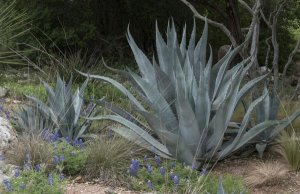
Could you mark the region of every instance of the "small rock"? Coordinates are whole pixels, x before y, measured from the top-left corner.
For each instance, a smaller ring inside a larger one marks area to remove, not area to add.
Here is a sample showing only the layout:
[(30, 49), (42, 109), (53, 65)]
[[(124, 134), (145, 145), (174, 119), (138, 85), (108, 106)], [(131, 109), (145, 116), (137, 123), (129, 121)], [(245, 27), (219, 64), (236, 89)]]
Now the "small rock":
[(6, 96), (8, 91), (6, 88), (0, 86), (0, 98), (2, 98)]
[(10, 144), (14, 142), (16, 139), (16, 135), (12, 129), (12, 127), (7, 119), (0, 117), (0, 153), (5, 153), (5, 151), (9, 148)]

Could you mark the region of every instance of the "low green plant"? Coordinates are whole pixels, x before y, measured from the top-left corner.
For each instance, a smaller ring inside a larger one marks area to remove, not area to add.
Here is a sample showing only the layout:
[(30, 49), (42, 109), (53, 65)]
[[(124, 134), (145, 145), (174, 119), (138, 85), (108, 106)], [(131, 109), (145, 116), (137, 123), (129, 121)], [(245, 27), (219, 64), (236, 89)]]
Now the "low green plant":
[(132, 156), (137, 154), (135, 147), (132, 143), (120, 137), (112, 136), (108, 135), (107, 137), (101, 137), (91, 142), (87, 146), (87, 150), (88, 156), (84, 170), (86, 177), (91, 178), (96, 178), (104, 181), (106, 180), (110, 180), (109, 182), (114, 185), (127, 184), (126, 181), (128, 181), (126, 177), (127, 167), (128, 163), (130, 163)]
[[(155, 158), (144, 158), (144, 161), (139, 160), (139, 168), (136, 172), (132, 171), (132, 165), (130, 167), (132, 185), (131, 185), (134, 190), (145, 191), (156, 191), (160, 193), (218, 193), (219, 190), (221, 190), (219, 183), (220, 179), (218, 176), (212, 174), (205, 169), (200, 172), (195, 169), (178, 162), (171, 161), (167, 161), (159, 163), (156, 155)], [(246, 193), (246, 188), (244, 187), (242, 179), (239, 177), (234, 177), (231, 175), (227, 174), (222, 176), (222, 188), (225, 193)], [(137, 162), (134, 159), (132, 163), (133, 164)]]
[[(83, 83), (81, 87), (76, 89), (75, 93), (73, 95), (72, 86), (72, 79), (67, 83), (58, 76), (55, 88), (53, 88), (49, 85), (47, 83), (43, 82), (45, 88), (47, 92), (47, 103), (43, 102), (37, 98), (31, 96), (27, 96), (36, 106), (41, 113), (40, 115), (44, 115), (47, 119), (50, 118), (53, 123), (58, 130), (60, 137), (70, 138), (71, 142), (73, 142), (85, 136), (92, 121), (86, 120), (80, 122), (80, 117), (83, 112), (83, 94), (87, 84), (87, 80)], [(94, 108), (93, 104), (84, 111), (86, 117), (92, 114)]]
[(62, 174), (58, 174), (54, 172), (48, 174), (45, 172), (45, 168), (42, 168), (38, 170), (38, 171), (34, 169), (23, 170), (19, 172), (19, 174), (15, 173), (14, 177), (8, 180), (4, 180), (0, 187), (0, 192), (4, 194), (39, 194), (43, 193), (52, 194), (62, 194), (64, 193), (64, 189), (66, 185), (66, 181), (64, 179)]
[(17, 141), (11, 145), (11, 147), (6, 153), (6, 157), (9, 164), (12, 164), (18, 166), (22, 166), (26, 163), (29, 158), (30, 160), (32, 165), (43, 164), (51, 165), (52, 163), (53, 158), (54, 154), (54, 150), (53, 146), (49, 143), (43, 140), (40, 136), (30, 135), (25, 135), (18, 137)]
[(291, 169), (296, 171), (300, 170), (300, 141), (299, 134), (297, 134), (294, 132), (288, 132), (284, 131), (281, 135), (279, 140), (281, 148), (281, 152), (284, 157), (288, 163)]
[(65, 140), (61, 140), (59, 141), (54, 143), (55, 150), (54, 154), (57, 156), (63, 157), (62, 165), (63, 171), (65, 174), (72, 175), (76, 175), (82, 172), (84, 169), (86, 161), (87, 161), (88, 153), (84, 147), (84, 146), (83, 142), (79, 142), (72, 145)]

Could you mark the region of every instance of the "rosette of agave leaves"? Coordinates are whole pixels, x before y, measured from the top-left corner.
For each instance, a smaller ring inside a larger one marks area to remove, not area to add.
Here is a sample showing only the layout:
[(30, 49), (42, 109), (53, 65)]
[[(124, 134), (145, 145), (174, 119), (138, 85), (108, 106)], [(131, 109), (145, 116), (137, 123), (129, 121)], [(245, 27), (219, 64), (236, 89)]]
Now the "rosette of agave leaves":
[[(268, 97), (268, 92), (264, 92), (262, 96), (253, 101), (248, 107), (242, 121), (239, 125), (234, 125), (239, 128), (232, 139), (224, 141), (224, 135), (231, 124), (230, 120), (239, 102), (257, 83), (265, 79), (268, 75), (261, 76), (242, 84), (242, 81), (252, 64), (251, 58), (245, 60), (228, 70), (228, 66), (243, 46), (231, 50), (219, 61), (213, 65), (211, 47), (208, 53), (207, 39), (208, 35), (208, 27), (206, 22), (201, 39), (196, 42), (196, 25), (193, 29), (187, 45), (186, 31), (184, 27), (180, 43), (173, 22), (167, 27), (167, 41), (164, 40), (156, 25), (156, 47), (158, 63), (154, 56), (151, 62), (147, 57), (138, 47), (128, 29), (127, 38), (139, 68), (140, 75), (130, 70), (118, 72), (126, 76), (135, 90), (135, 95), (128, 90), (121, 84), (114, 80), (107, 77), (82, 73), (85, 76), (109, 82), (127, 96), (138, 114), (144, 117), (147, 124), (141, 122), (131, 114), (103, 100), (97, 102), (110, 109), (113, 114), (93, 117), (92, 120), (112, 120), (125, 126), (120, 128), (113, 128), (113, 130), (122, 136), (164, 157), (174, 158), (191, 165), (198, 165), (202, 163), (221, 159), (228, 156), (252, 141), (263, 131), (270, 130), (272, 135), (276, 135), (283, 128), (289, 124), (289, 119), (279, 120), (265, 120), (254, 126), (250, 126), (249, 122), (254, 109)], [(299, 112), (292, 115), (293, 118), (298, 116)], [(206, 53), (210, 54), (208, 58)]]

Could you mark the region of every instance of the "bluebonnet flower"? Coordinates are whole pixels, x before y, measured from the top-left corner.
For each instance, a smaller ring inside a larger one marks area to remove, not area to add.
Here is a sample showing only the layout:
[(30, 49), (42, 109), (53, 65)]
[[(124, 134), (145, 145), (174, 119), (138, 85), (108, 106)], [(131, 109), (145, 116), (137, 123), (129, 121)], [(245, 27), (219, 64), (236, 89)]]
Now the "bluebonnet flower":
[(200, 176), (208, 174), (208, 170), (206, 168), (202, 168), (201, 173), (200, 171)]
[(172, 161), (170, 164), (170, 168), (173, 169), (174, 169), (176, 165), (175, 162)]
[(5, 160), (5, 156), (1, 154), (0, 155), (0, 161), (4, 161)]
[(138, 170), (134, 164), (131, 164), (129, 170), (130, 175), (137, 177), (137, 174)]
[(53, 185), (54, 183), (52, 174), (49, 174), (48, 177), (48, 183), (49, 185)]
[(152, 145), (150, 151), (155, 154), (156, 154), (156, 150)]
[(192, 170), (197, 170), (197, 168), (195, 164), (192, 165)]
[(140, 169), (140, 165), (138, 160), (136, 159), (132, 159), (132, 164), (133, 164), (135, 168)]
[(20, 189), (24, 190), (26, 186), (25, 185), (24, 183), (20, 183), (19, 188), (20, 186)]
[(61, 173), (59, 177), (60, 181), (63, 181), (65, 177), (63, 177), (65, 176)]
[(25, 170), (30, 170), (31, 168), (31, 166), (29, 162), (26, 162), (23, 167)]
[(175, 176), (174, 172), (171, 172), (170, 174), (170, 178), (172, 181)]
[(158, 167), (159, 165), (160, 167), (161, 162), (161, 158), (159, 156), (155, 155), (154, 159)]
[(146, 168), (148, 173), (150, 173), (151, 175), (152, 171), (152, 166), (149, 164), (147, 164)]
[(178, 186), (180, 181), (179, 176), (175, 175), (173, 179), (173, 183), (177, 186)]
[(71, 142), (71, 140), (69, 136), (67, 136), (66, 138), (65, 136), (65, 140), (69, 145)]
[(147, 182), (147, 187), (151, 190), (155, 189), (154, 188), (153, 184), (149, 179)]
[(163, 177), (165, 175), (166, 171), (166, 170), (163, 166), (161, 167), (160, 168), (160, 173)]
[(17, 167), (15, 168), (14, 177), (19, 177), (20, 175), (20, 171), (19, 167)]
[(12, 191), (12, 186), (10, 181), (6, 179), (5, 180), (4, 178), (3, 183), (5, 186), (6, 190), (11, 191)]
[(55, 155), (53, 158), (53, 163), (56, 165), (60, 163), (60, 157)]
[(148, 158), (146, 154), (144, 157), (144, 162), (147, 162), (148, 160)]
[(35, 171), (38, 172), (42, 171), (41, 170), (41, 166), (42, 165), (38, 164), (35, 166)]

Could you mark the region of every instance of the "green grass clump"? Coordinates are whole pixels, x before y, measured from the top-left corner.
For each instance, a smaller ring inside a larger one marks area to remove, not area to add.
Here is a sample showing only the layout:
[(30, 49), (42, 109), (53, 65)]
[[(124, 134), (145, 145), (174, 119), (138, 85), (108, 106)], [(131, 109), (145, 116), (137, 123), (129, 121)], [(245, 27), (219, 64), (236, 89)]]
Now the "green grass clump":
[(281, 152), (284, 157), (287, 161), (291, 169), (296, 171), (300, 170), (300, 139), (298, 135), (294, 132), (288, 133), (289, 132), (284, 131), (280, 137)]
[[(236, 193), (245, 192), (246, 190), (240, 177), (235, 177), (231, 175), (227, 174), (222, 176), (221, 178), (208, 172), (204, 169), (200, 172), (196, 170), (189, 166), (186, 166), (180, 163), (167, 161), (158, 166), (157, 161), (149, 158), (139, 163), (143, 163), (138, 171), (137, 176), (132, 175), (132, 189), (141, 191), (152, 190), (159, 192), (160, 193), (217, 193), (220, 179), (221, 179), (223, 185), (226, 193), (230, 193), (234, 192)], [(176, 175), (179, 181), (174, 178)], [(165, 173), (161, 172), (165, 170)]]
[(84, 167), (86, 178), (96, 178), (102, 180), (109, 180), (110, 183), (114, 185), (123, 185), (127, 183), (128, 177), (126, 176), (128, 168), (128, 163), (130, 163), (133, 154), (139, 153), (134, 148), (133, 144), (122, 138), (116, 136), (112, 137), (109, 135), (106, 137), (102, 137), (91, 142), (87, 146), (88, 157), (85, 168)]
[(39, 194), (43, 193), (48, 194), (63, 194), (66, 183), (62, 175), (59, 174), (54, 172), (49, 174), (46, 173), (45, 168), (40, 168), (42, 169), (38, 171), (34, 169), (22, 170), (18, 176), (16, 175), (12, 178), (9, 180), (5, 180), (3, 184), (0, 185), (0, 193), (5, 194)]
[(26, 162), (27, 159), (28, 161), (28, 156), (30, 156), (31, 164), (34, 165), (40, 164), (44, 164), (51, 165), (54, 154), (54, 149), (52, 145), (40, 138), (42, 137), (25, 135), (26, 136), (20, 136), (16, 142), (12, 144), (11, 148), (7, 151), (6, 156), (7, 159), (9, 164), (12, 164), (18, 166), (23, 166)]

